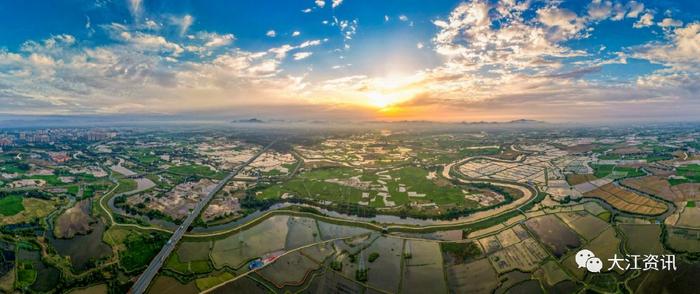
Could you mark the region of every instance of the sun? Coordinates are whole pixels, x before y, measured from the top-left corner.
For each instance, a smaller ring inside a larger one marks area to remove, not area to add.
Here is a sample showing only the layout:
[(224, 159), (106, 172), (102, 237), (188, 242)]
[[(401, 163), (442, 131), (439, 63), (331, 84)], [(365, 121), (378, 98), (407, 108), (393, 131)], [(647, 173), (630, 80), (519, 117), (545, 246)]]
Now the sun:
[(389, 95), (376, 92), (372, 92), (368, 94), (368, 99), (367, 103), (370, 105), (381, 109), (386, 108), (397, 102), (395, 97), (392, 96), (394, 95)]
[(391, 104), (391, 100), (387, 96), (376, 92), (372, 92), (372, 93), (367, 94), (368, 101), (367, 102), (368, 104), (378, 108), (383, 108), (388, 106)]

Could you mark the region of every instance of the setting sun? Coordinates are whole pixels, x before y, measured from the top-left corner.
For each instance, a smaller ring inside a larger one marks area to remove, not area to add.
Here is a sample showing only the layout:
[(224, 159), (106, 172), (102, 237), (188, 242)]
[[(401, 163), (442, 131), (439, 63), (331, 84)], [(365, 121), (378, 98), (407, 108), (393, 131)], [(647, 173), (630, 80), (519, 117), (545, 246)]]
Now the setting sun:
[(368, 94), (368, 99), (369, 97), (368, 103), (372, 106), (379, 108), (385, 108), (397, 102), (394, 96), (395, 95), (390, 95), (374, 92)]

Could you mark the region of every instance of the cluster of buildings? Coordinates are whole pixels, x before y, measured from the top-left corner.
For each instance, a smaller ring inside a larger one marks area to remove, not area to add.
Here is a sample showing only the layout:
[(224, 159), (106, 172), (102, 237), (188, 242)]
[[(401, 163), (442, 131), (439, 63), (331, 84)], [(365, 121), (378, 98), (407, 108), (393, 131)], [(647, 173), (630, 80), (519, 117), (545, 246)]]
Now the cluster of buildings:
[(64, 140), (77, 140), (81, 139), (91, 141), (98, 141), (110, 139), (116, 137), (118, 133), (112, 130), (84, 129), (61, 128), (59, 129), (45, 129), (14, 131), (7, 131), (1, 134), (0, 135), (0, 147), (10, 146), (27, 143), (49, 143)]

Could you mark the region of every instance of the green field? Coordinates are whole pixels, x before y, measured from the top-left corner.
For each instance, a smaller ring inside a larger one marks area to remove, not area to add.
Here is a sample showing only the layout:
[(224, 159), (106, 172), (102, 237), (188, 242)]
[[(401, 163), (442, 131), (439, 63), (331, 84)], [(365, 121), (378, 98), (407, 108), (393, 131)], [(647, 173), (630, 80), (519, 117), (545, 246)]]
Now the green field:
[(259, 197), (266, 199), (275, 198), (279, 198), (283, 193), (287, 192), (300, 197), (324, 200), (339, 201), (357, 202), (361, 200), (362, 191), (352, 187), (344, 186), (339, 184), (326, 182), (327, 179), (346, 179), (355, 176), (360, 175), (360, 172), (349, 168), (321, 168), (306, 172), (299, 176), (280, 185), (274, 185), (264, 189)]
[(638, 168), (624, 167), (618, 167), (614, 165), (602, 164), (592, 164), (591, 166), (594, 170), (594, 176), (598, 178), (602, 178), (611, 175), (611, 174), (616, 177), (636, 177), (643, 176), (646, 174), (642, 170)]
[(148, 235), (134, 234), (129, 235), (124, 242), (126, 249), (119, 254), (120, 258), (120, 265), (129, 272), (145, 267), (160, 250), (167, 239), (165, 235), (153, 233)]
[(15, 215), (21, 212), (25, 209), (23, 205), (23, 197), (16, 195), (10, 195), (0, 199), (0, 215), (5, 216), (10, 216)]
[(173, 253), (170, 257), (165, 265), (165, 269), (169, 269), (184, 275), (197, 274), (202, 274), (211, 272), (212, 270), (209, 260), (200, 260), (188, 262), (183, 262), (177, 253)]
[[(263, 189), (258, 197), (265, 199), (277, 199), (285, 193), (289, 193), (298, 197), (309, 199), (356, 203), (362, 201), (362, 192), (369, 192), (371, 197), (377, 197), (377, 191), (365, 190), (337, 183), (331, 183), (326, 180), (333, 179), (346, 180), (353, 177), (358, 177), (362, 181), (370, 181), (376, 185), (379, 177), (375, 172), (362, 172), (361, 170), (343, 167), (333, 167), (329, 168), (321, 168), (306, 172), (280, 185), (273, 185)], [(444, 179), (427, 179), (429, 171), (418, 167), (404, 167), (399, 169), (388, 171), (392, 179), (384, 180), (390, 196), (389, 200), (395, 202), (397, 206), (407, 204), (414, 201), (425, 202), (433, 202), (439, 205), (450, 204), (473, 207), (478, 207), (476, 203), (465, 199), (461, 188)], [(383, 207), (384, 203), (379, 196), (376, 201), (370, 203), (371, 207)], [(408, 191), (426, 195), (422, 197), (408, 197)], [(406, 192), (398, 192), (401, 184), (405, 188)]]
[(481, 255), (481, 250), (477, 244), (473, 242), (443, 242), (439, 244), (443, 253), (451, 256), (460, 263), (465, 262), (469, 260), (477, 257)]
[(175, 174), (188, 176), (195, 175), (208, 178), (220, 179), (225, 176), (225, 172), (217, 172), (210, 169), (209, 167), (201, 165), (183, 165), (181, 166), (173, 166), (168, 169), (168, 172)]
[(27, 261), (20, 261), (17, 265), (17, 284), (18, 288), (25, 288), (31, 286), (36, 280), (37, 276), (37, 272), (32, 263)]
[(685, 178), (683, 179), (670, 179), (668, 180), (671, 185), (676, 185), (686, 183), (700, 183), (700, 165), (696, 164), (691, 164), (689, 165), (681, 166), (676, 169), (676, 174)]
[[(427, 179), (428, 171), (424, 169), (416, 167), (406, 167), (388, 172), (394, 179), (400, 179), (397, 181), (388, 181), (388, 185), (392, 201), (396, 201), (399, 205), (419, 199), (427, 199), (439, 205), (450, 204), (458, 204), (460, 205), (465, 203), (464, 194), (460, 188), (445, 180), (439, 181)], [(412, 191), (421, 194), (427, 194), (424, 197), (409, 199), (410, 198), (406, 192), (398, 192), (399, 188), (399, 184), (404, 184), (407, 191)]]
[(213, 275), (203, 278), (197, 279), (195, 283), (196, 283), (198, 290), (205, 290), (227, 281), (233, 279), (234, 275), (228, 272), (222, 272), (221, 274)]

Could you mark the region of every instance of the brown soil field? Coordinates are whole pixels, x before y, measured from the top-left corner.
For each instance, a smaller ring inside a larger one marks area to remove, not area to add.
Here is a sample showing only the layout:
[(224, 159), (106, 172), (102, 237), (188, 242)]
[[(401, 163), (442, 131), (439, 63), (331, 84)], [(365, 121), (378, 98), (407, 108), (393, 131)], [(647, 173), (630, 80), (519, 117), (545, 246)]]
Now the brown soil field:
[(621, 211), (646, 215), (655, 215), (663, 213), (666, 209), (666, 205), (659, 201), (622, 188), (612, 183), (611, 183), (588, 192), (583, 195), (586, 197), (597, 198), (602, 200)]
[(68, 209), (56, 219), (54, 233), (57, 238), (64, 238), (68, 239), (73, 237), (77, 234), (87, 234), (90, 230), (91, 217), (89, 216), (90, 206), (90, 200), (86, 199), (76, 203), (73, 207)]
[(684, 201), (692, 199), (700, 199), (700, 184), (696, 183), (685, 183), (673, 186), (671, 186), (665, 178), (657, 176), (647, 176), (639, 178), (629, 178), (622, 181), (622, 184), (631, 188), (675, 202)]
[(566, 181), (572, 186), (591, 181), (596, 179), (596, 177), (592, 174), (570, 174), (566, 175)]
[(672, 168), (666, 167), (662, 165), (654, 164), (650, 164), (652, 165), (646, 165), (644, 166), (645, 170), (652, 174), (652, 175), (659, 176), (664, 176), (664, 177), (675, 174), (675, 173)]

